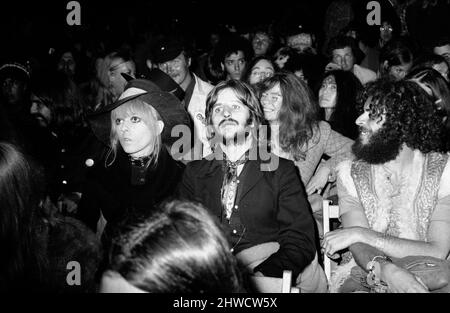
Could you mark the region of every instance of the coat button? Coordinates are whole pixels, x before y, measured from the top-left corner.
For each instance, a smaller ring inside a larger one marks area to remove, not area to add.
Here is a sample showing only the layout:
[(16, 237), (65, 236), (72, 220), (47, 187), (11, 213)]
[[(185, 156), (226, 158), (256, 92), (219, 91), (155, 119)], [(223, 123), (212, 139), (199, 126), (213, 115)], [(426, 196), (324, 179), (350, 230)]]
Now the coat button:
[(94, 163), (93, 159), (89, 158), (87, 159), (86, 159), (85, 164), (87, 167), (91, 167), (95, 164)]
[(237, 230), (235, 229), (231, 232), (233, 232), (233, 234), (237, 234)]

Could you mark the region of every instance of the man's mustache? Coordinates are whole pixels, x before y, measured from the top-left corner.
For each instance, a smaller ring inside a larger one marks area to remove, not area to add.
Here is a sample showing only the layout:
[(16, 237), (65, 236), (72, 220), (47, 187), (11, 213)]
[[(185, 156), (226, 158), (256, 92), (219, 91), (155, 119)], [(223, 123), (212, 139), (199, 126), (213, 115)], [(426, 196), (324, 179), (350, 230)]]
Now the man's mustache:
[(221, 126), (225, 123), (228, 122), (232, 122), (236, 124), (237, 125), (239, 124), (238, 121), (235, 120), (231, 118), (227, 119), (225, 119), (220, 122), (218, 126), (220, 127)]

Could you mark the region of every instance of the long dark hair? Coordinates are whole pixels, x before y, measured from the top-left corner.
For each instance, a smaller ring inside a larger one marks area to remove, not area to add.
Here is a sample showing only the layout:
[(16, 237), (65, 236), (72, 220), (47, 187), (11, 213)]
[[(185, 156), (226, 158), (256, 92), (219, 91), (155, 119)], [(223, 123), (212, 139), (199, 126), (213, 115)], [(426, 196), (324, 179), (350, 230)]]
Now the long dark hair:
[(284, 151), (292, 153), (294, 159), (299, 160), (304, 155), (305, 147), (304, 147), (313, 136), (318, 127), (318, 107), (312, 95), (311, 91), (307, 85), (293, 74), (286, 71), (281, 71), (263, 81), (259, 86), (261, 94), (279, 84), (282, 97), (282, 104), (278, 115), (279, 125), (279, 136), (280, 146)]
[[(316, 89), (318, 93), (322, 83), (328, 76), (333, 76), (335, 80), (337, 89), (336, 92), (336, 104), (328, 122), (329, 122), (333, 130), (334, 130), (349, 138), (354, 139), (358, 136), (358, 130), (355, 122), (358, 116), (357, 103), (357, 99), (358, 93), (362, 91), (363, 87), (358, 78), (350, 71), (336, 70), (326, 72)], [(324, 109), (320, 110), (322, 119), (324, 119)]]
[(114, 240), (110, 252), (110, 269), (118, 273), (133, 286), (147, 292), (160, 293), (217, 293), (242, 292), (242, 280), (236, 259), (232, 254), (228, 243), (215, 219), (207, 212), (205, 208), (198, 204), (176, 200), (162, 204), (147, 218), (140, 222), (129, 223), (123, 230), (122, 234)]
[(29, 161), (25, 157), (14, 145), (4, 142), (0, 142), (0, 246), (2, 250), (2, 255), (0, 259), (0, 291), (20, 289), (24, 290), (36, 288), (38, 282), (42, 281), (42, 274), (45, 263), (39, 238), (39, 222), (40, 218), (38, 208), (41, 198), (41, 173), (37, 171), (35, 165)]

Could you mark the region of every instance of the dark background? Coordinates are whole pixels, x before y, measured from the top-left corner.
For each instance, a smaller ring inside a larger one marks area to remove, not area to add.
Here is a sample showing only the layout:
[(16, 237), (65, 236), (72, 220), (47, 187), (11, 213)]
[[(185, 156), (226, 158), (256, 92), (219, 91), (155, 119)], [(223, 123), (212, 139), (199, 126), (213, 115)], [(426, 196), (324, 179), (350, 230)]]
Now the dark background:
[(68, 0), (60, 0), (51, 2), (37, 1), (32, 2), (12, 1), (1, 4), (0, 15), (0, 35), (2, 39), (2, 48), (1, 55), (17, 54), (30, 49), (37, 50), (56, 45), (64, 41), (95, 40), (99, 38), (110, 37), (118, 41), (128, 37), (133, 41), (140, 41), (144, 33), (148, 31), (157, 32), (164, 32), (176, 25), (180, 29), (188, 36), (194, 36), (201, 42), (205, 40), (209, 29), (216, 24), (233, 24), (242, 30), (261, 23), (267, 24), (276, 20), (277, 27), (282, 29), (293, 23), (307, 23), (321, 32), (324, 14), (330, 0), (300, 0), (296, 1), (280, 0), (273, 1), (239, 0), (148, 0), (144, 1), (130, 0), (109, 1), (103, 0), (80, 0), (81, 10), (81, 26), (67, 26), (66, 17), (69, 12), (66, 8)]

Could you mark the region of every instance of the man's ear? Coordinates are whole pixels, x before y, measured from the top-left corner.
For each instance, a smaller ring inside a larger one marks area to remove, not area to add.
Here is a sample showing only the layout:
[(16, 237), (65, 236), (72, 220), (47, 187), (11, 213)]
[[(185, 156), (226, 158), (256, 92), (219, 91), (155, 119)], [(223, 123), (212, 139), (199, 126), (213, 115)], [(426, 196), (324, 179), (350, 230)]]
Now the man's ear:
[(188, 67), (192, 66), (191, 65), (191, 58), (190, 56), (187, 60), (188, 61), (187, 64), (188, 62)]
[(387, 70), (389, 66), (389, 64), (387, 60), (386, 59), (383, 63), (383, 65), (382, 65), (384, 70)]
[(146, 65), (150, 71), (151, 70), (153, 69), (153, 64), (151, 60), (149, 59), (147, 59), (146, 61)]
[(221, 67), (222, 71), (225, 71), (224, 63), (223, 62), (219, 63), (221, 64)]
[(162, 132), (164, 127), (164, 122), (160, 120), (158, 120), (157, 123), (157, 133), (159, 136)]

